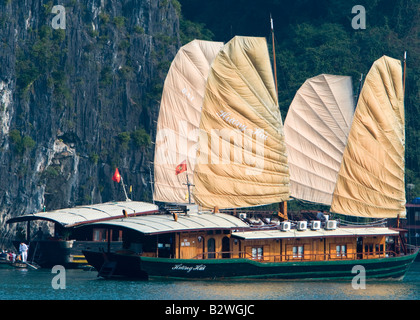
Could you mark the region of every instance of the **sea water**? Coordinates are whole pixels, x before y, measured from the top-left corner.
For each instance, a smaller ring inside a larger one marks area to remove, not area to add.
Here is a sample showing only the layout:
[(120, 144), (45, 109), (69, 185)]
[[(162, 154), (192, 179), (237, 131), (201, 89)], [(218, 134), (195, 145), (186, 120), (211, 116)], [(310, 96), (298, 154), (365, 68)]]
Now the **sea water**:
[(354, 288), (351, 281), (272, 281), (268, 280), (214, 281), (163, 281), (121, 280), (114, 280), (98, 278), (96, 271), (73, 270), (63, 270), (54, 273), (49, 269), (0, 269), (0, 300), (191, 300), (245, 300), (249, 301), (266, 300), (420, 300), (420, 262), (414, 262), (403, 281), (383, 280), (377, 280), (366, 281), (365, 288)]

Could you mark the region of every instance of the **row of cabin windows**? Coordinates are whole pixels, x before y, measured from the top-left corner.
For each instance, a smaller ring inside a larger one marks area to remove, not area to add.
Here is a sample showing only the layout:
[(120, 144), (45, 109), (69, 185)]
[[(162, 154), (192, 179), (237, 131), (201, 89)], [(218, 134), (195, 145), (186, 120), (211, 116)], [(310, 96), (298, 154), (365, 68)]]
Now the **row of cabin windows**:
[[(304, 248), (303, 244), (298, 246), (293, 246), (292, 253), (293, 251), (293, 258), (302, 258), (304, 255)], [(253, 247), (251, 253), (252, 251), (252, 259), (256, 259), (259, 260), (263, 259), (263, 247)], [(347, 255), (347, 245), (337, 245), (336, 248), (336, 253), (337, 257), (346, 257)]]
[[(366, 244), (365, 246), (365, 250), (364, 250), (366, 254), (372, 254), (374, 253), (373, 248), (374, 248), (374, 244)], [(382, 244), (375, 244), (375, 252), (378, 253), (383, 253), (384, 251), (384, 245)]]
[[(293, 251), (293, 258), (302, 258), (304, 255), (304, 247), (303, 245), (299, 245), (297, 246), (293, 246), (292, 253)], [(253, 247), (252, 250), (252, 259), (256, 259), (259, 260), (263, 259), (263, 247)], [(347, 255), (347, 245), (336, 245), (336, 256), (339, 257), (346, 257)]]
[[(302, 258), (304, 255), (304, 247), (303, 245), (299, 245), (297, 246), (293, 246), (293, 258)], [(347, 257), (347, 245), (343, 245), (338, 244), (340, 245), (336, 245), (336, 256), (339, 257)], [(253, 247), (252, 250), (252, 259), (256, 259), (261, 260), (263, 257), (263, 248), (261, 247)], [(365, 246), (365, 253), (369, 254), (373, 254), (374, 253), (373, 248), (374, 248), (374, 244), (368, 244), (366, 245)], [(384, 252), (384, 245), (382, 244), (375, 244), (375, 252), (378, 253)]]
[[(293, 258), (302, 258), (304, 255), (304, 246), (302, 245), (298, 245), (300, 246), (294, 246), (293, 249)], [(347, 255), (347, 245), (336, 245), (336, 256), (339, 257), (346, 257)]]

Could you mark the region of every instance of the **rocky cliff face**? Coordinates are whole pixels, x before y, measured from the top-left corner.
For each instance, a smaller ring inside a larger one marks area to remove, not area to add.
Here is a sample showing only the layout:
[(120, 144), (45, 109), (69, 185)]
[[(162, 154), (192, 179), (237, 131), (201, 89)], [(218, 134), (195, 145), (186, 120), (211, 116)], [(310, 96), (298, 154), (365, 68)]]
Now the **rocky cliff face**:
[(29, 0), (22, 1), (0, 0), (0, 229), (5, 237), (13, 228), (4, 224), (11, 216), (40, 211), (45, 206), (47, 210), (77, 205), (125, 199), (122, 188), (110, 179), (117, 166), (127, 185), (133, 188), (132, 198), (136, 200), (151, 200), (149, 173), (150, 162), (153, 158), (154, 123), (158, 113), (160, 95), (167, 69), (179, 46), (179, 11), (170, 0), (63, 0), (60, 4), (65, 8), (65, 19), (60, 20), (55, 1)]

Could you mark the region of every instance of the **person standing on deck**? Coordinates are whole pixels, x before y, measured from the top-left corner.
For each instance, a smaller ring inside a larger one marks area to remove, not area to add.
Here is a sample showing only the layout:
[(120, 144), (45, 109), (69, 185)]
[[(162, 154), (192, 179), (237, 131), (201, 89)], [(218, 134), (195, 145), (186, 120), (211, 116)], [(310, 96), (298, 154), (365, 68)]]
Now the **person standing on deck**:
[(27, 256), (28, 246), (23, 242), (22, 242), (19, 247), (19, 251), (21, 258), (22, 262), (26, 262), (27, 258)]

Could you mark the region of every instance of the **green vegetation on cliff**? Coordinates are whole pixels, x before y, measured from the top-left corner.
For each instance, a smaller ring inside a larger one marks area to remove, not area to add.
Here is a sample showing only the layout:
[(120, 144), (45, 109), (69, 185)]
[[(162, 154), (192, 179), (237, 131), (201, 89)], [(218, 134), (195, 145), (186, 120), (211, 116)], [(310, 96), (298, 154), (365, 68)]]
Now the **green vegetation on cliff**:
[[(350, 2), (345, 0), (323, 0), (319, 1), (303, 0), (292, 1), (278, 0), (262, 0), (257, 2), (249, 0), (232, 1), (220, 0), (204, 1), (180, 0), (184, 17), (210, 30), (214, 35), (213, 40), (226, 42), (236, 35), (267, 37), (271, 46), (270, 13), (274, 21), (279, 97), (279, 103), (283, 118), (286, 116), (288, 108), (296, 92), (306, 79), (322, 73), (353, 76), (354, 91), (358, 89), (360, 74), (366, 75), (374, 61), (384, 55), (403, 60), (404, 51), (407, 51), (406, 91), (405, 98), (406, 130), (406, 172), (407, 200), (420, 196), (420, 11), (420, 2), (415, 0), (382, 0)], [(366, 29), (355, 29), (351, 26), (356, 14), (351, 12), (354, 5), (362, 5), (366, 11)]]

